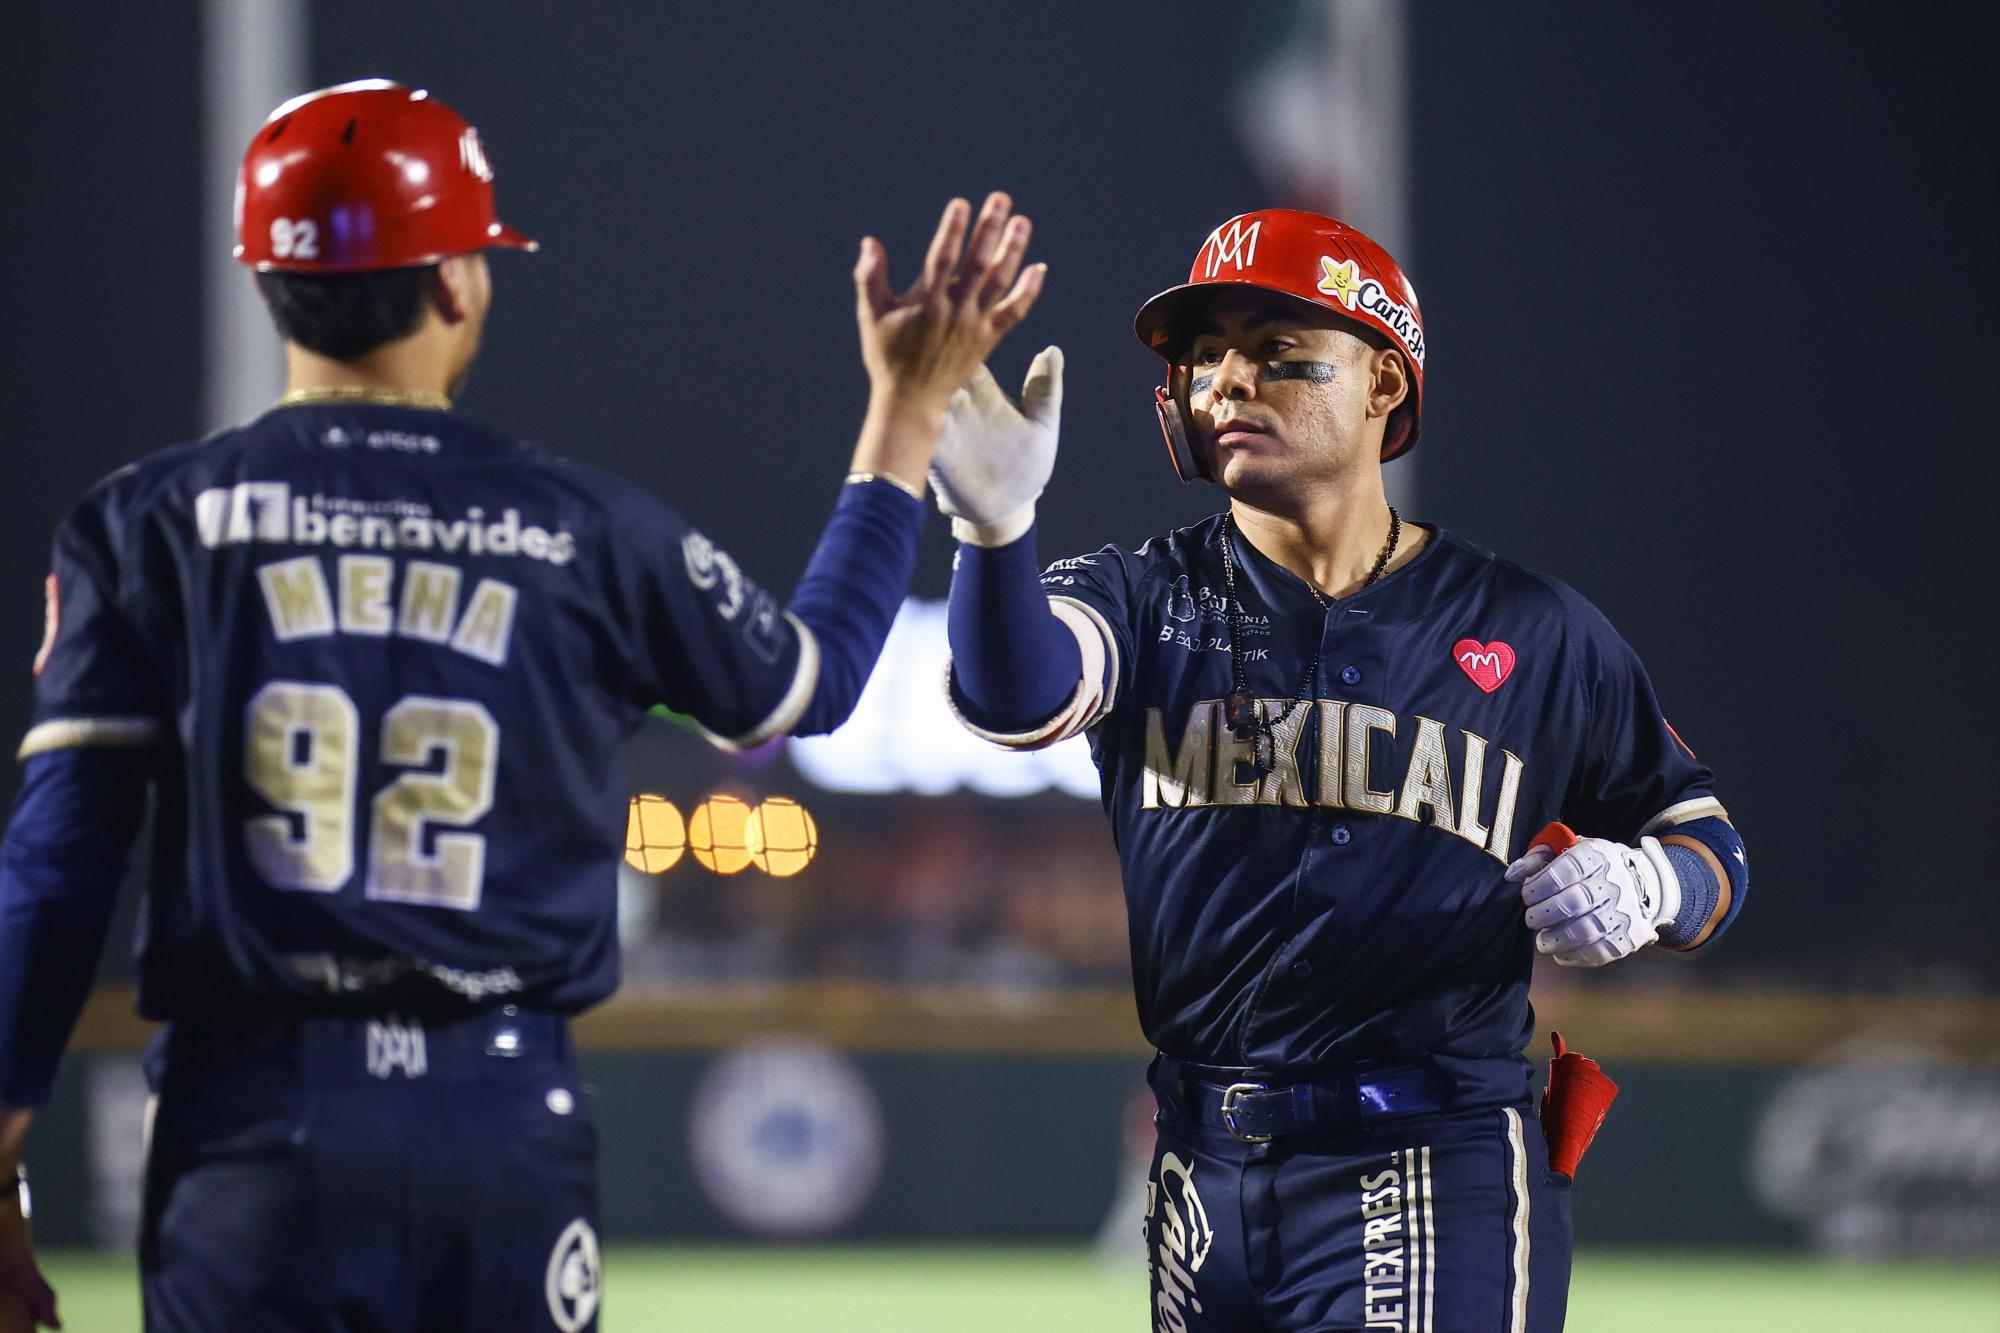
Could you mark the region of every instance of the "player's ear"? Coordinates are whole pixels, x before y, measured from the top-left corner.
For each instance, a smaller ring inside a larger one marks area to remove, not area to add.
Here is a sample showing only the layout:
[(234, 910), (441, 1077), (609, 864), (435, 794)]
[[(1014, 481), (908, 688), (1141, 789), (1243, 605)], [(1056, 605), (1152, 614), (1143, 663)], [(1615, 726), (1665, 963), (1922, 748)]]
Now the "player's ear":
[(451, 255), (437, 263), (431, 293), (431, 299), (445, 323), (454, 325), (476, 316), (483, 310), (487, 297), (487, 276), (483, 255), (475, 254)]
[(1392, 411), (1406, 399), (1410, 387), (1406, 364), (1400, 349), (1390, 348), (1375, 351), (1369, 358), (1370, 375), (1367, 413), (1370, 418), (1387, 418)]

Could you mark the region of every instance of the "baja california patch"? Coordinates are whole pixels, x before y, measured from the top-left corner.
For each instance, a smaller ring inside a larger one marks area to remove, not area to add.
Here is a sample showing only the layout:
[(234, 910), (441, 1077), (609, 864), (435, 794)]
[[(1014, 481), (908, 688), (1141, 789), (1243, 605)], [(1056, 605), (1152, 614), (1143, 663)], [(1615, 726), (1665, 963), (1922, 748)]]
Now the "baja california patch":
[(33, 663), (33, 672), (37, 677), (43, 672), (55, 644), (59, 628), (60, 610), (59, 582), (56, 574), (51, 572), (45, 578), (45, 635)]
[(1506, 643), (1498, 640), (1483, 644), (1469, 637), (1454, 643), (1452, 650), (1453, 658), (1470, 679), (1483, 691), (1490, 694), (1499, 688), (1509, 677), (1515, 665), (1516, 659), (1513, 649)]
[(578, 1333), (590, 1324), (597, 1311), (601, 1288), (601, 1257), (597, 1235), (586, 1219), (577, 1218), (568, 1224), (558, 1239), (549, 1259), (545, 1276), (545, 1293), (549, 1311), (558, 1329), (565, 1333)]

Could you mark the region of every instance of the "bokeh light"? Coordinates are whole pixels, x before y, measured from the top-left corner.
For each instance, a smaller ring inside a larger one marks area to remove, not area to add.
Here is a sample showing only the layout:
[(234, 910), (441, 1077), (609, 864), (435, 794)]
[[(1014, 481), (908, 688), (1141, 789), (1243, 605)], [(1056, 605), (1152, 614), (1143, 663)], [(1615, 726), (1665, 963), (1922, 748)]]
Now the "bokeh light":
[(718, 794), (711, 797), (694, 810), (688, 825), (688, 845), (699, 863), (719, 874), (734, 874), (752, 863), (747, 834), (752, 808), (739, 798)]
[(760, 869), (773, 876), (784, 877), (796, 874), (812, 861), (818, 846), (817, 827), (810, 813), (796, 801), (785, 797), (772, 797), (764, 801), (751, 813), (746, 831), (746, 841), (751, 858)]
[(651, 793), (632, 796), (629, 807), (625, 860), (632, 867), (646, 874), (659, 874), (673, 866), (687, 849), (687, 831), (683, 816), (676, 806), (663, 797)]

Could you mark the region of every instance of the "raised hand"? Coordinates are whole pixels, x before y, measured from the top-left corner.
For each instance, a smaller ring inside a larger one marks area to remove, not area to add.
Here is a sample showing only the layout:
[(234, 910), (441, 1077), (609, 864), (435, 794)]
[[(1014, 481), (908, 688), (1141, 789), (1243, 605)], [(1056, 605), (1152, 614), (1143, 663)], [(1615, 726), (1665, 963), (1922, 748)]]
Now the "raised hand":
[(966, 238), (970, 206), (964, 199), (953, 199), (945, 208), (918, 278), (899, 295), (891, 291), (886, 253), (878, 239), (864, 238), (854, 276), (862, 352), (876, 395), (923, 413), (942, 413), (952, 394), (969, 380), (1003, 336), (1026, 316), (1042, 289), (1047, 265), (1021, 266), (1032, 227), (1027, 216), (1010, 216), (1012, 201), (1004, 192), (991, 193)]
[(1063, 387), (1063, 358), (1060, 349), (1050, 345), (1031, 362), (1018, 402), (1008, 396), (983, 364), (950, 401), (943, 432), (932, 463), (931, 480), (941, 510), (953, 518), (953, 531), (959, 540), (985, 546), (1005, 546), (1022, 535), (1033, 521), (1035, 504), (1052, 474), (1056, 455)]

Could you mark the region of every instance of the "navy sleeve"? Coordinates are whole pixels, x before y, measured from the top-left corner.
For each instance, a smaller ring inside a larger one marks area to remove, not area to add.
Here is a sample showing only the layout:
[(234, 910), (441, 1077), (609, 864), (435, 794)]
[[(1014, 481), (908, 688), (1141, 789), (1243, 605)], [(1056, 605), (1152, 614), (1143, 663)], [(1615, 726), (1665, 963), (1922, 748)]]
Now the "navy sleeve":
[[(1056, 561), (1042, 574), (1037, 592), (1031, 579), (1032, 546), (1015, 545), (981, 553), (962, 548), (952, 591), (951, 630), (954, 659), (947, 676), (947, 699), (960, 722), (975, 735), (1009, 749), (1038, 749), (1094, 727), (1114, 711), (1131, 671), (1135, 635), (1127, 612), (1126, 577), (1122, 553), (1108, 547), (1094, 554)], [(1065, 691), (1051, 716), (1042, 705), (1050, 691), (1049, 663), (1025, 660), (1046, 654), (1060, 664)], [(1018, 728), (1023, 710), (1045, 714), (1034, 725)], [(963, 673), (955, 660), (959, 653), (972, 657)], [(968, 679), (976, 693), (963, 692)]]
[(747, 576), (736, 560), (662, 504), (640, 497), (613, 549), (617, 601), (630, 609), (634, 627), (630, 650), (639, 705), (660, 704), (692, 718), (717, 744), (740, 750), (781, 735), (831, 730), (852, 712), (906, 593), (924, 513), (924, 503), (886, 481), (846, 485), (788, 610)]
[(0, 1104), (37, 1106), (46, 1100), (59, 1058), (87, 997), (129, 851), (142, 821), (153, 754), (131, 748), (62, 748), (30, 758), (0, 854)]
[(743, 749), (784, 733), (804, 709), (817, 677), (817, 650), (811, 636), (743, 572), (738, 562), (668, 507), (634, 491), (610, 542), (613, 594), (629, 636), (625, 650), (638, 706), (659, 704), (693, 719), (716, 744)]
[(148, 651), (118, 595), (121, 584), (115, 526), (104, 505), (102, 488), (69, 513), (57, 529), (46, 584), (46, 633), (37, 661), (31, 726), (20, 747), (21, 757), (81, 745), (151, 743), (166, 730), (170, 713), (163, 695), (164, 670)]
[(1713, 776), (1667, 723), (1651, 683), (1636, 654), (1595, 607), (1569, 589), (1561, 587), (1567, 606), (1573, 666), (1579, 672), (1586, 705), (1586, 732), (1563, 808), (1564, 819), (1580, 834), (1629, 843), (1678, 823), (1724, 813), (1713, 795)]
[(1058, 713), (1077, 692), (1083, 666), (1077, 638), (1054, 614), (1039, 582), (1033, 525), (1018, 540), (995, 549), (962, 543), (956, 554), (948, 607), (948, 630), (951, 647), (951, 687), (961, 715), (984, 730), (1001, 734), (1034, 733)]
[(815, 638), (819, 651), (819, 677), (807, 706), (788, 731), (796, 736), (831, 732), (850, 716), (871, 674), (907, 592), (926, 507), (922, 501), (886, 480), (854, 480), (843, 487), (841, 496), (793, 596), (788, 610)]

